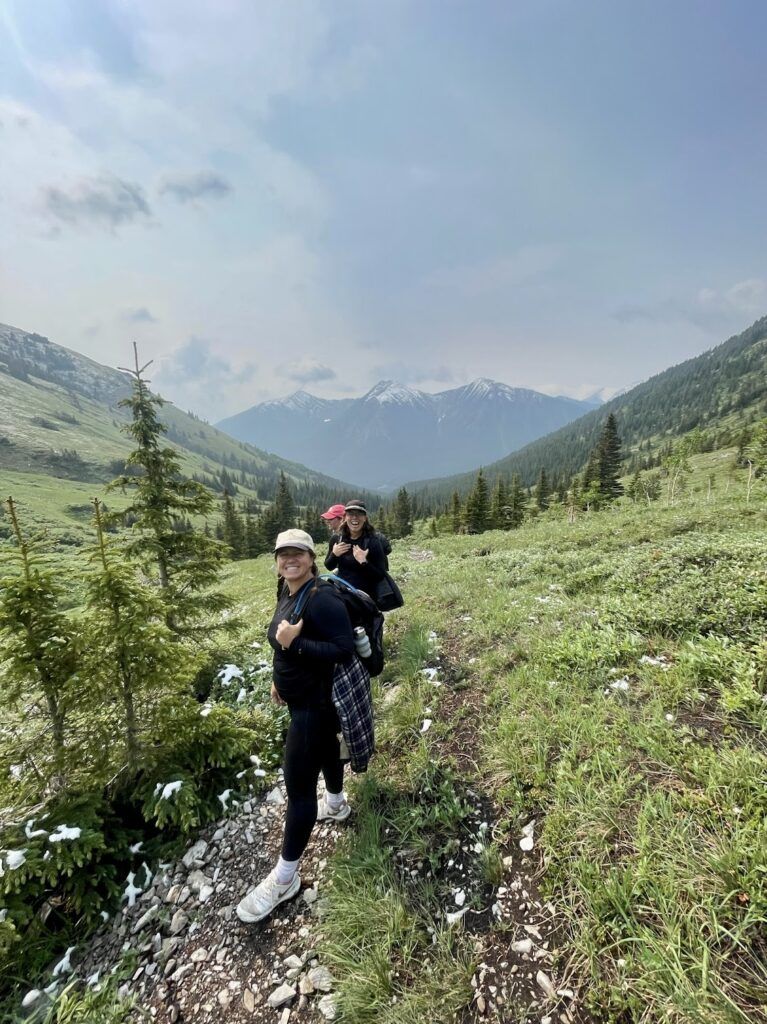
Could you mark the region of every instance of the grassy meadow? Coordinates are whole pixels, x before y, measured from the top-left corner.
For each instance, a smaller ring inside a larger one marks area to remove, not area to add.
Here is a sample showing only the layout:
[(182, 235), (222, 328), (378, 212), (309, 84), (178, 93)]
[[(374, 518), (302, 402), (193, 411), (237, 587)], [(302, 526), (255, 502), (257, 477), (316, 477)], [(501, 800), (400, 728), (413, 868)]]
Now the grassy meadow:
[[(541, 1019), (545, 1011), (522, 998), (506, 1001), (488, 1018), (471, 983), (483, 962), (502, 972), (511, 943), (525, 934), (520, 923), (494, 913), (494, 902), (519, 872), (526, 872), (557, 924), (544, 964), (559, 991), (548, 1007), (551, 1021), (591, 1021), (606, 1024), (748, 1024), (767, 1020), (767, 488), (761, 479), (746, 503), (742, 473), (733, 473), (727, 452), (695, 457), (688, 490), (675, 505), (627, 503), (568, 521), (561, 507), (541, 514), (516, 531), (429, 537), (425, 525), (395, 545), (391, 569), (402, 585), (407, 605), (387, 618), (388, 663), (375, 686), (379, 751), (368, 774), (349, 785), (356, 813), (330, 864), (330, 883), (320, 924), (322, 953), (339, 981), (339, 1019), (345, 1024), (437, 1024), (494, 1018), (512, 1024)], [(240, 713), (267, 714), (268, 669), (256, 667), (274, 599), (273, 562), (267, 557), (228, 564), (221, 582), (245, 628), (236, 648), (220, 650), (220, 660), (251, 658), (254, 686)], [(458, 884), (465, 889), (467, 914), (450, 921)], [(535, 819), (533, 849), (520, 852), (522, 828)], [(120, 1009), (104, 995), (98, 1012), (120, 1018)], [(233, 703), (234, 693), (213, 689), (207, 699)]]
[[(471, 794), (480, 794), (492, 821), (476, 855), (474, 895), (477, 913), (490, 904), (526, 821), (536, 818), (536, 843), (530, 858), (541, 889), (561, 924), (551, 974), (576, 992), (570, 1019), (641, 1024), (664, 1021), (730, 1024), (767, 1020), (767, 641), (767, 508), (764, 484), (747, 506), (738, 485), (708, 501), (698, 493), (672, 507), (627, 505), (567, 521), (553, 511), (515, 532), (414, 540), (398, 544), (393, 571), (404, 580), (408, 606), (388, 620), (395, 659), (385, 674), (379, 700), (380, 756), (357, 790), (357, 827), (334, 862), (334, 885), (324, 926), (326, 950), (340, 977), (343, 1021), (459, 1021), (473, 997), (469, 981), (475, 964), (516, 937), (506, 921), (489, 921), (482, 935), (445, 924), (450, 903), (449, 858), (471, 834)], [(397, 869), (400, 848), (416, 849), (421, 879)], [(498, 1020), (540, 1020), (526, 1005), (506, 1005)]]

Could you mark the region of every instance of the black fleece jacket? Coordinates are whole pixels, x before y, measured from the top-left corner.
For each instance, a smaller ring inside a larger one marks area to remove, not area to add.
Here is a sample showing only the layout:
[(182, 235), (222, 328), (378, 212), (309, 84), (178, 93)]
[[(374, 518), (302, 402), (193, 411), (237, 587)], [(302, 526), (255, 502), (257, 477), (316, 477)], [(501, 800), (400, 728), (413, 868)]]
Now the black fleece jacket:
[(320, 582), (307, 599), (301, 614), (303, 625), (301, 634), (293, 640), (288, 649), (284, 651), (276, 639), (276, 629), (281, 620), (291, 619), (299, 594), (291, 596), (286, 586), (279, 600), (267, 634), (269, 642), (274, 651), (273, 664), (273, 678), (278, 693), (288, 705), (298, 707), (329, 706), (335, 664), (348, 662), (354, 654), (354, 640), (351, 623), (343, 601), (330, 584)]
[[(339, 557), (333, 554), (333, 545), (344, 537), (331, 536), (328, 553), (325, 559), (325, 566), (332, 571), (337, 569), (337, 574), (358, 589), (374, 597), (376, 585), (384, 577), (387, 565), (386, 556), (378, 536), (374, 534), (350, 541), (353, 548)], [(368, 551), (367, 563), (361, 564), (354, 558), (353, 549), (356, 545)]]

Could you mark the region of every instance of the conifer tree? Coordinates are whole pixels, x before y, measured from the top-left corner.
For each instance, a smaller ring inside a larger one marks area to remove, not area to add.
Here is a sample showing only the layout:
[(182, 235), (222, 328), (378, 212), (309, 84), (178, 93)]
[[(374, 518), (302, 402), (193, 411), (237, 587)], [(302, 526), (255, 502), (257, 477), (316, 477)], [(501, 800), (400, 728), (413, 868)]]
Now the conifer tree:
[[(124, 429), (137, 445), (126, 461), (127, 472), (116, 479), (109, 487), (132, 492), (132, 501), (120, 516), (126, 515), (134, 519), (133, 538), (126, 547), (128, 557), (137, 559), (145, 572), (160, 588), (166, 609), (166, 622), (177, 634), (186, 635), (208, 631), (211, 627), (202, 625), (202, 618), (229, 608), (230, 602), (223, 595), (211, 590), (225, 557), (224, 547), (200, 531), (178, 532), (173, 525), (181, 518), (211, 515), (216, 501), (206, 486), (182, 476), (180, 457), (175, 448), (161, 444), (166, 428), (156, 415), (165, 401), (150, 392), (143, 374), (151, 362), (139, 367), (137, 351), (134, 343), (135, 368), (126, 371), (133, 377), (131, 395), (119, 404), (130, 409), (131, 421)], [(226, 628), (235, 627), (231, 619)]]
[(14, 500), (9, 496), (6, 504), (16, 545), (9, 557), (17, 564), (17, 573), (0, 580), (0, 662), (5, 662), (6, 670), (3, 686), (3, 699), (12, 704), (24, 697), (29, 717), (36, 715), (37, 699), (41, 694), (46, 734), (36, 738), (43, 757), (49, 744), (53, 754), (49, 778), (60, 778), (65, 755), (67, 714), (75, 702), (80, 664), (80, 645), (78, 632), (62, 609), (63, 590), (53, 571), (45, 567), (39, 556), (38, 545), (26, 538), (22, 533)]
[(225, 491), (223, 502), (223, 539), (230, 552), (230, 556), (234, 561), (246, 557), (245, 528), (243, 521), (230, 495)]
[(406, 489), (402, 486), (397, 494), (393, 509), (394, 527), (393, 538), (399, 538), (409, 536), (412, 532), (412, 522), (413, 514), (411, 501)]
[(460, 533), (462, 522), (462, 506), (459, 493), (456, 489), (452, 494), (450, 510), (450, 519), (451, 529), (454, 534)]
[(491, 527), (495, 529), (503, 529), (507, 528), (508, 512), (508, 503), (506, 485), (503, 477), (499, 476), (496, 481), (491, 500), (490, 521)]
[(488, 528), (490, 517), (490, 504), (487, 485), (482, 467), (478, 472), (474, 487), (467, 500), (465, 514), (466, 525), (469, 533), (482, 533)]
[(513, 529), (517, 528), (523, 523), (526, 499), (519, 475), (513, 473), (510, 489), (508, 495), (508, 528)]
[(535, 505), (539, 510), (544, 511), (549, 507), (551, 491), (545, 469), (541, 468), (534, 494)]
[(165, 607), (157, 591), (141, 581), (122, 553), (107, 543), (102, 509), (98, 500), (93, 501), (97, 542), (92, 561), (94, 568), (87, 581), (85, 632), (88, 640), (86, 662), (89, 685), (102, 694), (105, 702), (115, 702), (121, 708), (120, 729), (129, 774), (134, 777), (141, 765), (142, 737), (151, 738), (161, 706), (178, 698), (180, 688), (186, 688), (185, 680), (191, 675), (191, 662), (181, 647), (173, 642), (173, 635), (165, 621)]
[(274, 504), (275, 506), (275, 516), (277, 527), (277, 533), (295, 526), (296, 513), (295, 504), (291, 493), (289, 484), (284, 472), (281, 471)]
[(619, 480), (621, 468), (621, 443), (614, 414), (611, 412), (608, 416), (601, 433), (598, 445), (598, 470), (599, 490), (602, 500), (606, 502), (613, 501), (623, 493), (623, 488)]

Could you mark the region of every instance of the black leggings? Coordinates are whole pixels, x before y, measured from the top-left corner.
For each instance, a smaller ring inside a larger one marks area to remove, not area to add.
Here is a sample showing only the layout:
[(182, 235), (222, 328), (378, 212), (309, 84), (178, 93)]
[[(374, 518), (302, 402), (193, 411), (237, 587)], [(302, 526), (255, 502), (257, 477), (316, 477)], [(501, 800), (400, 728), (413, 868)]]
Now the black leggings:
[(290, 708), (290, 723), (287, 734), (284, 762), (284, 776), (288, 799), (282, 855), (288, 861), (298, 860), (304, 852), (317, 817), (317, 800), (316, 789), (321, 770), (327, 790), (337, 794), (343, 789), (343, 766), (341, 762), (337, 734), (340, 728), (335, 708)]

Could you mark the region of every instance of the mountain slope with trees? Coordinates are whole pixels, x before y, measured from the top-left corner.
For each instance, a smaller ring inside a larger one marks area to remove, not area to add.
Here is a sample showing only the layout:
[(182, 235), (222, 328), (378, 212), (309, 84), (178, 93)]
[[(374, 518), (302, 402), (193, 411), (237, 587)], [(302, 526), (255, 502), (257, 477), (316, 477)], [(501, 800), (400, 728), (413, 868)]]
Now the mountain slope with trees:
[[(645, 466), (654, 464), (669, 441), (697, 428), (708, 434), (713, 447), (738, 442), (738, 428), (767, 414), (767, 317), (763, 317), (742, 333), (699, 356), (672, 367), (564, 427), (483, 468), (488, 481), (518, 474), (524, 487), (533, 487), (544, 469), (549, 482), (567, 482), (583, 470), (598, 442), (606, 419), (612, 412), (630, 472), (643, 459)], [(408, 482), (407, 489), (423, 498), (446, 501), (454, 491), (465, 494), (474, 486), (477, 470), (459, 475)]]
[[(92, 513), (90, 502), (95, 485), (103, 485), (124, 472), (129, 443), (121, 429), (130, 417), (120, 403), (130, 392), (130, 376), (61, 347), (39, 335), (0, 324), (0, 466), (6, 491), (12, 491), (18, 499), (34, 508), (35, 526), (52, 527), (58, 535), (77, 541)], [(169, 440), (178, 450), (182, 471), (223, 498), (224, 492), (250, 502), (254, 510), (275, 499), (282, 475), (288, 480), (299, 505), (323, 506), (360, 491), (359, 485), (339, 481), (231, 438), (218, 429), (166, 402), (161, 415)], [(120, 507), (119, 494), (108, 503)]]

